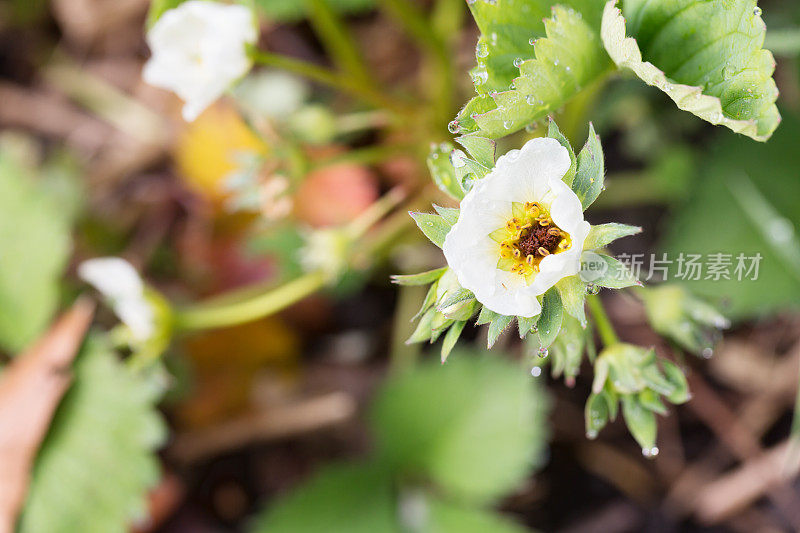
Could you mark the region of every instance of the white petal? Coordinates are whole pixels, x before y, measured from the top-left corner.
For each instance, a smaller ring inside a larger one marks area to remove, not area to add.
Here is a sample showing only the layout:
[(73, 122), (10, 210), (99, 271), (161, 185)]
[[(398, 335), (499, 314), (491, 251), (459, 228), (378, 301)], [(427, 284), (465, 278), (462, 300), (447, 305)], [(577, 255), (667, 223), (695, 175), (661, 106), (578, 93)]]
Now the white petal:
[(114, 311), (121, 321), (130, 329), (134, 339), (141, 341), (148, 339), (153, 333), (155, 328), (154, 323), (154, 314), (152, 308), (146, 300), (142, 299), (126, 299), (116, 302), (113, 306)]
[(553, 183), (551, 190), (555, 196), (550, 206), (550, 215), (556, 225), (563, 230), (571, 234), (577, 230), (579, 225), (584, 221), (582, 204), (577, 196), (563, 181), (559, 180), (557, 183)]
[(78, 274), (81, 279), (93, 286), (106, 297), (115, 300), (142, 297), (144, 289), (144, 285), (138, 273), (130, 263), (118, 257), (108, 257), (86, 260), (78, 266)]

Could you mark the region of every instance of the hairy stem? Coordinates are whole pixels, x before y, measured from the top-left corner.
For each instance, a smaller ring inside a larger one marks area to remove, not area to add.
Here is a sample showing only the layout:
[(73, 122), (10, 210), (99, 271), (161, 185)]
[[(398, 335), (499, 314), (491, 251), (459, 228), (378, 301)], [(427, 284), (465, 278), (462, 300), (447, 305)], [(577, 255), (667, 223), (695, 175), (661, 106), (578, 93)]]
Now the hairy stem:
[(601, 339), (605, 346), (609, 346), (620, 342), (618, 337), (612, 325), (604, 308), (601, 300), (598, 295), (587, 295), (587, 302), (596, 327)]

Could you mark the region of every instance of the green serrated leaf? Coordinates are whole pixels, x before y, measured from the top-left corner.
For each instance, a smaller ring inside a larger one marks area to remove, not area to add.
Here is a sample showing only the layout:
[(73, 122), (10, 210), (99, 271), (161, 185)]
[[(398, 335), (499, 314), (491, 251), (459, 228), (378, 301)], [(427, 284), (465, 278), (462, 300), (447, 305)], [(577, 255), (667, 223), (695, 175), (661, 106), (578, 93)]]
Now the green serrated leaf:
[(498, 315), (494, 318), (493, 318), (489, 326), (488, 331), (487, 348), (491, 349), (499, 337), (506, 329), (510, 324), (514, 317), (496, 314)]
[(775, 64), (772, 53), (762, 48), (766, 29), (755, 0), (676, 0), (669, 2), (649, 2), (645, 0), (624, 0), (624, 16), (612, 0), (606, 4), (602, 21), (602, 40), (610, 56), (619, 67), (630, 69), (647, 84), (658, 87), (672, 99), (678, 107), (714, 124), (722, 125), (756, 140), (764, 141), (770, 137), (781, 120), (775, 103), (779, 92), (772, 77)]
[(454, 148), (451, 143), (443, 143), (433, 147), (431, 152), (427, 159), (427, 164), (433, 180), (439, 189), (457, 200), (461, 200), (464, 196), (464, 192), (456, 175), (455, 169), (450, 161), (450, 154)]
[(159, 462), (154, 452), (165, 438), (165, 427), (155, 407), (159, 392), (141, 376), (135, 375), (124, 365), (119, 362), (104, 338), (89, 336), (73, 366), (74, 381), (58, 408), (34, 466), (32, 481), (19, 526), (19, 533), (71, 533), (78, 531), (89, 533), (127, 532), (133, 518), (145, 515), (146, 491), (160, 479)]
[(455, 168), (456, 178), (464, 191), (468, 191), (471, 187), (471, 181), (478, 180), (484, 178), (490, 171), (490, 169), (467, 157), (463, 151), (456, 149), (451, 154), (451, 162)]
[(642, 229), (641, 227), (617, 223), (606, 223), (608, 224), (592, 225), (584, 243), (584, 250), (591, 250), (601, 248), (620, 238), (641, 233)]
[(552, 376), (557, 377), (563, 374), (568, 378), (576, 376), (579, 372), (587, 339), (587, 331), (583, 329), (578, 321), (569, 316), (565, 316), (562, 323), (561, 330), (550, 348), (550, 357), (552, 361)]
[(519, 368), (501, 357), (461, 351), (456, 349), (445, 367), (438, 363), (422, 364), (414, 371), (396, 376), (387, 384), (375, 403), (371, 418), (374, 426), (380, 457), (397, 471), (429, 480), (436, 488), (436, 492), (468, 502), (488, 502), (506, 493), (527, 477), (531, 466), (539, 463), (544, 442), (542, 427), (547, 403), (541, 392)]
[(581, 280), (578, 275), (562, 278), (555, 286), (558, 291), (565, 311), (577, 320), (584, 329), (587, 323), (585, 313), (586, 283)]
[(581, 201), (584, 210), (588, 208), (594, 201), (603, 189), (604, 177), (604, 157), (599, 137), (595, 132), (592, 123), (589, 123), (589, 134), (585, 145), (577, 157), (577, 168), (574, 180), (571, 185), (573, 190)]
[(434, 203), (433, 207), (436, 212), (445, 219), (446, 223), (452, 226), (457, 222), (460, 213), (460, 209), (456, 208), (450, 208), (439, 206)]
[[(548, 1), (500, 0), (496, 2), (473, 2), (470, 8), (482, 33), (477, 45), (478, 66), (470, 72), (478, 95), (463, 108), (456, 119), (460, 133), (480, 132), (484, 137), (497, 138), (510, 134), (558, 109), (583, 88), (594, 82), (611, 64), (599, 38), (599, 20), (600, 2), (591, 0), (562, 2), (560, 6)], [(551, 16), (542, 21), (552, 6)], [(530, 41), (538, 38), (533, 46)]]
[(630, 396), (626, 395), (622, 397), (622, 409), (623, 417), (628, 428), (631, 433), (643, 450), (650, 450), (655, 446), (657, 430), (657, 425), (654, 413), (643, 406), (638, 402), (635, 396)]
[(464, 147), (473, 159), (483, 166), (490, 169), (494, 167), (496, 159), (496, 143), (494, 140), (472, 134), (458, 137), (455, 140)]
[(398, 533), (400, 529), (396, 517), (396, 499), (391, 477), (378, 466), (373, 464), (353, 465), (342, 464), (325, 467), (310, 480), (294, 491), (282, 497), (254, 520), (248, 530), (252, 533), (283, 533), (347, 531), (357, 533)]
[(444, 337), (441, 352), (441, 362), (444, 363), (455, 346), (467, 322), (466, 320), (462, 321), (456, 321), (449, 329)]
[(409, 213), (425, 236), (438, 247), (442, 248), (445, 238), (451, 227), (444, 218), (436, 214), (416, 212)]
[(571, 187), (574, 179), (577, 166), (577, 163), (573, 148), (569, 142), (559, 129), (555, 121), (551, 117), (548, 122), (548, 128), (547, 137), (555, 139), (568, 150), (571, 163), (569, 169), (562, 179), (567, 185)]
[(538, 324), (538, 332), (541, 348), (548, 348), (553, 343), (561, 328), (563, 313), (563, 305), (557, 287), (553, 287), (544, 294), (542, 302), (542, 309)]
[(402, 286), (414, 286), (425, 285), (437, 280), (446, 272), (448, 267), (443, 267), (441, 268), (432, 270), (416, 274), (406, 275), (395, 275), (391, 276), (392, 282)]
[(59, 279), (68, 259), (71, 247), (70, 230), (71, 221), (67, 213), (47, 191), (42, 183), (37, 183), (34, 178), (8, 155), (0, 152), (0, 254), (0, 348), (12, 353), (20, 352), (46, 328), (58, 303), (59, 295)]

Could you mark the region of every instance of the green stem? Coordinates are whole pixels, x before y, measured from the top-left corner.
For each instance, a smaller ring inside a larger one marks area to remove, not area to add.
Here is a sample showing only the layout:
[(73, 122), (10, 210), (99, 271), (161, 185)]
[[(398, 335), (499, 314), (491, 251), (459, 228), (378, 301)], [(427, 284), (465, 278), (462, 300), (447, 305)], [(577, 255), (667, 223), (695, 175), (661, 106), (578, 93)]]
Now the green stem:
[(599, 296), (595, 295), (587, 295), (587, 303), (594, 320), (594, 324), (605, 346), (609, 346), (620, 342), (604, 308)]
[(376, 106), (395, 111), (403, 111), (398, 105), (378, 92), (348, 77), (314, 64), (286, 56), (252, 48), (249, 54), (255, 63), (287, 71), (307, 78), (311, 80), (350, 94)]
[(267, 316), (283, 309), (315, 292), (325, 285), (325, 275), (320, 272), (312, 272), (271, 290), (250, 299), (225, 305), (205, 305), (201, 304), (195, 307), (179, 310), (176, 314), (176, 329), (188, 331), (217, 328), (236, 325), (253, 321)]

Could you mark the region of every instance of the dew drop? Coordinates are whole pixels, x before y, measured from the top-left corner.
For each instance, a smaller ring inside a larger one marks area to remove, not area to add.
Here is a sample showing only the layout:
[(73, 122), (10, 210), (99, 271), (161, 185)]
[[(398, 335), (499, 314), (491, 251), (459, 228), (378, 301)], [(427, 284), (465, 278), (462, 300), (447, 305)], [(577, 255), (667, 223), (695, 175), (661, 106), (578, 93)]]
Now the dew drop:
[(513, 123), (509, 120), (507, 120), (503, 122), (503, 127), (506, 129), (510, 129)]
[(523, 62), (523, 59), (520, 57), (518, 57), (514, 59), (513, 62), (514, 67), (520, 67)]
[(536, 123), (532, 123), (525, 126), (525, 131), (528, 133), (532, 133), (536, 131)]
[(600, 290), (600, 287), (595, 284), (589, 283), (591, 284), (587, 284), (586, 289), (587, 294), (594, 295), (598, 294)]
[(484, 58), (488, 56), (489, 52), (488, 47), (485, 42), (481, 41), (477, 41), (479, 42), (476, 45), (476, 56), (479, 58)]
[(593, 429), (586, 431), (586, 437), (591, 440), (597, 438), (598, 434), (599, 433), (595, 430)]
[(447, 127), (449, 132), (453, 134), (456, 134), (459, 130), (459, 122), (456, 120), (454, 120), (449, 123)]
[(701, 355), (706, 359), (710, 359), (713, 355), (713, 349), (710, 347), (706, 347), (702, 349)]
[(531, 46), (535, 46), (537, 40), (535, 40), (537, 39), (533, 37), (528, 40), (530, 41), (528, 41)]
[(544, 347), (540, 347), (538, 350), (538, 354), (540, 358), (546, 358), (548, 355), (548, 349)]
[(753, 11), (754, 15), (757, 16), (757, 17), (762, 15), (762, 10), (760, 7), (756, 6)]
[(532, 106), (536, 103), (534, 95), (530, 94), (525, 97), (525, 100), (527, 104)]
[(656, 457), (659, 453), (659, 448), (655, 446), (651, 448), (642, 448), (642, 452), (643, 456), (649, 459), (652, 459)]
[(533, 377), (537, 377), (541, 376), (542, 372), (542, 368), (538, 366), (532, 367), (530, 372)]

